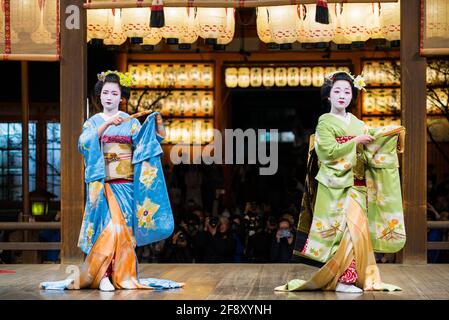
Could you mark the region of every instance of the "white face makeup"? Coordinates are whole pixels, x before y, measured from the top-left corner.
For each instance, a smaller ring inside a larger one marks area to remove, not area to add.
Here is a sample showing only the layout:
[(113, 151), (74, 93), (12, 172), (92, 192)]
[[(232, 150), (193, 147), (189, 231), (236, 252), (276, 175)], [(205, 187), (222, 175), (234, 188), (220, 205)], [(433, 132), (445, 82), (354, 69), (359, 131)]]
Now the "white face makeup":
[(339, 112), (344, 112), (346, 108), (350, 105), (352, 98), (352, 93), (351, 86), (349, 82), (344, 80), (337, 80), (334, 84), (331, 90), (329, 99), (331, 103), (331, 108)]
[(121, 93), (119, 85), (116, 83), (112, 83), (108, 82), (104, 84), (104, 85), (101, 92), (100, 99), (105, 113), (116, 113), (118, 110), (121, 98)]

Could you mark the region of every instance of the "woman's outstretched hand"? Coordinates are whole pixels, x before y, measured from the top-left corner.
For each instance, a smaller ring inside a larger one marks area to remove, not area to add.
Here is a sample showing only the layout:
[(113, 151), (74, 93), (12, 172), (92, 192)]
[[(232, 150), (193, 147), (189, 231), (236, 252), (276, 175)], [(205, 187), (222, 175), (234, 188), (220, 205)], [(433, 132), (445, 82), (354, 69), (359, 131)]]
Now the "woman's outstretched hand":
[(119, 116), (115, 116), (117, 117), (114, 117), (107, 121), (109, 127), (109, 125), (120, 125), (123, 121), (124, 120), (123, 117)]
[(374, 141), (375, 138), (374, 137), (370, 135), (362, 134), (363, 135), (356, 136), (354, 139), (354, 140), (356, 143), (357, 144), (361, 144), (365, 145), (370, 143)]

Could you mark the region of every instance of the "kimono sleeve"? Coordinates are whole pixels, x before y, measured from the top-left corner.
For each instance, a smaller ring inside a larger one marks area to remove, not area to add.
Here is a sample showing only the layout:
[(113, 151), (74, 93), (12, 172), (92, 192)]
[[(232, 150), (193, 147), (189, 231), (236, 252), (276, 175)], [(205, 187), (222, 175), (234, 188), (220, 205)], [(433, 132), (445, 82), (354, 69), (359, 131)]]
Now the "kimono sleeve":
[(87, 183), (105, 178), (105, 167), (104, 158), (102, 153), (99, 139), (98, 134), (98, 129), (90, 119), (88, 119), (83, 126), (82, 132), (79, 138), (78, 143), (78, 148), (79, 152), (83, 155), (84, 159), (85, 167), (85, 182)]
[(135, 213), (133, 217), (133, 229), (137, 245), (141, 246), (156, 242), (167, 238), (172, 234), (174, 227), (174, 222), (160, 158), (161, 158), (162, 150), (157, 136), (156, 129), (155, 117), (157, 113), (150, 114), (144, 123), (140, 128), (133, 136), (133, 142), (135, 149), (133, 154), (134, 176), (134, 185)]
[(315, 142), (315, 149), (319, 159), (324, 163), (328, 162), (331, 163), (340, 159), (344, 157), (347, 158), (347, 161), (351, 162), (355, 161), (356, 153), (356, 145), (355, 141), (351, 140), (345, 143), (341, 144), (336, 141), (336, 138), (330, 126), (323, 121), (320, 121), (316, 129)]

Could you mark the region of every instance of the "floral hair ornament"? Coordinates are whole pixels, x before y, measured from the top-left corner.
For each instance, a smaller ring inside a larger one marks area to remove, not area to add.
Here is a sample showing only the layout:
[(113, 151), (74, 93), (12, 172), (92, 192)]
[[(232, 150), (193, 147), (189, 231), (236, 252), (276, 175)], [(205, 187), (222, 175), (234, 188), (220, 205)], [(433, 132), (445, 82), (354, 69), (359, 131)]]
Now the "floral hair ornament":
[(105, 81), (106, 76), (110, 74), (114, 74), (118, 76), (119, 77), (120, 85), (124, 87), (131, 87), (133, 82), (133, 79), (130, 73), (120, 73), (122, 72), (107, 70), (109, 71), (102, 72), (97, 75), (98, 79), (99, 80), (103, 82)]
[(336, 71), (326, 76), (326, 79), (333, 81), (334, 79), (334, 75), (338, 73), (346, 73), (352, 79), (354, 87), (358, 89), (358, 90), (362, 90), (366, 91), (365, 87), (366, 85), (363, 75), (359, 75), (355, 77), (349, 72), (339, 70), (341, 71)]

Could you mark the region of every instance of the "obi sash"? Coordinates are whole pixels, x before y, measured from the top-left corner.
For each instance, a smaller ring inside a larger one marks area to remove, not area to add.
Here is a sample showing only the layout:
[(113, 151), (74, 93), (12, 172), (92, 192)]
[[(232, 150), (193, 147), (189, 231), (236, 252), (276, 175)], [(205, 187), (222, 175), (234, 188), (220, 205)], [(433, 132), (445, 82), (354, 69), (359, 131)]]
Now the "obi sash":
[(105, 172), (106, 174), (105, 181), (133, 181), (134, 170), (132, 163), (132, 141), (131, 137), (125, 136), (103, 136), (101, 140), (103, 148), (103, 153), (105, 161)]

